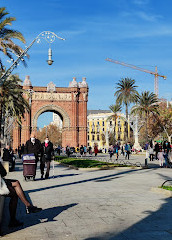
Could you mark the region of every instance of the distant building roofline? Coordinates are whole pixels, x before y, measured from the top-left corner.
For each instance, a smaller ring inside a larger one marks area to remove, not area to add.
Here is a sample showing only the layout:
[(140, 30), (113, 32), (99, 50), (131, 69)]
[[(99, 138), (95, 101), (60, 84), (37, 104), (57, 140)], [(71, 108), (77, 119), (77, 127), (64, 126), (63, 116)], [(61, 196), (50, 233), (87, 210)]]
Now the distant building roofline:
[(95, 114), (106, 113), (111, 113), (111, 110), (102, 110), (98, 109), (100, 110), (87, 110), (87, 116), (91, 114)]

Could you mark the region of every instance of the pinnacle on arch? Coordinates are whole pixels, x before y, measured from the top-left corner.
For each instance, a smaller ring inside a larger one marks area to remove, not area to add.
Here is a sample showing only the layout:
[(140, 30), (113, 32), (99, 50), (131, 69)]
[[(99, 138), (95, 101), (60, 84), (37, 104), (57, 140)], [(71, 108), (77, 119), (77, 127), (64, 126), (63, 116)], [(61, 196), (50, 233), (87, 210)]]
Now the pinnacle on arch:
[(32, 84), (30, 80), (30, 76), (28, 75), (27, 74), (23, 83), (23, 86), (32, 86)]

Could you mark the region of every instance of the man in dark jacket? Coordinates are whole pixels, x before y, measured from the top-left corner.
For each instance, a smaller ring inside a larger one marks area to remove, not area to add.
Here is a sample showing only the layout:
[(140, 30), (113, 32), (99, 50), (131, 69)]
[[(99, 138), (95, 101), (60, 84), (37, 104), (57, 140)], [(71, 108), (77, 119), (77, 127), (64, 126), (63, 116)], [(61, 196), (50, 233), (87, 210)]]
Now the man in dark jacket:
[(155, 152), (155, 156), (156, 160), (158, 159), (159, 145), (157, 141), (154, 148)]
[(42, 147), (41, 142), (37, 139), (35, 138), (35, 134), (33, 133), (31, 133), (30, 138), (26, 143), (25, 146), (25, 152), (24, 150), (25, 154), (27, 154), (34, 153), (36, 161), (36, 164), (39, 160), (39, 157), (38, 156), (41, 152)]

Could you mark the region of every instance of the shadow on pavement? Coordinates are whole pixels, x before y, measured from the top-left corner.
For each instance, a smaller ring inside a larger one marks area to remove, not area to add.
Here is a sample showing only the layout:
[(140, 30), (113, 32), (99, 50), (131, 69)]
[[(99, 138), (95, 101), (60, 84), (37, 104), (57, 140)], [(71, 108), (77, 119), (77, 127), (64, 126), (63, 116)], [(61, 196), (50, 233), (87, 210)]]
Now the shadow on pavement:
[[(133, 224), (132, 224), (134, 217), (133, 219), (131, 215), (126, 215), (125, 213), (118, 218), (114, 224), (114, 229), (113, 231), (109, 231), (102, 234), (97, 234), (96, 236), (88, 237), (90, 238), (85, 238), (85, 240), (171, 240), (172, 238), (172, 222), (171, 218), (172, 208), (172, 199), (168, 198), (167, 198), (165, 203), (161, 205), (161, 206), (158, 211), (154, 212), (150, 211), (146, 212), (141, 212), (142, 216), (139, 221)], [(133, 214), (137, 215), (137, 214), (133, 208)]]
[[(81, 174), (62, 174), (64, 175), (60, 175), (50, 176), (49, 179), (53, 179), (65, 177), (76, 176)], [(36, 178), (35, 181), (40, 181), (41, 180), (42, 181), (46, 179)]]
[(125, 171), (112, 174), (100, 177), (93, 178), (89, 179), (82, 180), (73, 182), (56, 185), (40, 188), (29, 190), (27, 190), (28, 195), (30, 193), (37, 192), (45, 190), (57, 188), (62, 187), (73, 185), (89, 182), (95, 181), (98, 182), (111, 180), (114, 176), (114, 179), (118, 177), (119, 178), (123, 176), (121, 175), (130, 174), (138, 171), (142, 171), (144, 170), (136, 169), (137, 170), (133, 169), (131, 169), (133, 170), (129, 170)]
[(9, 219), (9, 215), (5, 220), (6, 224), (3, 224), (2, 229), (2, 234), (4, 235), (12, 233), (17, 231), (23, 229), (36, 225), (41, 223), (46, 222), (59, 221), (55, 219), (59, 214), (68, 209), (77, 205), (77, 203), (74, 203), (72, 204), (61, 206), (44, 209), (41, 211), (37, 213), (27, 214), (25, 212), (25, 208), (23, 207), (20, 214), (23, 217), (20, 217), (20, 221), (23, 221), (24, 223), (23, 227), (17, 228), (10, 228), (10, 229), (7, 227)]

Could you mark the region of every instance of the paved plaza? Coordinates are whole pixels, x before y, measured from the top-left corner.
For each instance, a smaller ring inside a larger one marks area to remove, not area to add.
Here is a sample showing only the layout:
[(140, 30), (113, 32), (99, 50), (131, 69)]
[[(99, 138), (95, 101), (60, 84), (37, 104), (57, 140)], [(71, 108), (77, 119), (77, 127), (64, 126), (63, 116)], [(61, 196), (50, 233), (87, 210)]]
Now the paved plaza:
[[(36, 181), (25, 182), (23, 179), (22, 165), (20, 160), (17, 160), (16, 171), (9, 173), (8, 178), (15, 178), (20, 180), (28, 198), (31, 200), (33, 204), (43, 208), (42, 212), (27, 215), (23, 204), (19, 200), (17, 215), (18, 219), (24, 222), (24, 227), (15, 229), (7, 229), (9, 218), (7, 200), (5, 204), (5, 210), (3, 221), (3, 231), (5, 235), (2, 239), (7, 240), (31, 240), (84, 240), (108, 239), (121, 240), (172, 240), (172, 220), (171, 216), (172, 208), (172, 199), (162, 194), (152, 192), (151, 188), (161, 185), (167, 179), (172, 179), (172, 169), (158, 168), (158, 162), (153, 162), (149, 169), (129, 169), (117, 170), (113, 169), (109, 170), (85, 171), (72, 169), (55, 164), (55, 177), (52, 179), (52, 168), (50, 180), (41, 180), (39, 170), (37, 170)], [(144, 163), (144, 156), (131, 156), (131, 161), (139, 161)]]

